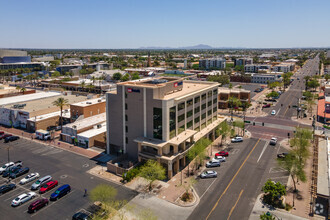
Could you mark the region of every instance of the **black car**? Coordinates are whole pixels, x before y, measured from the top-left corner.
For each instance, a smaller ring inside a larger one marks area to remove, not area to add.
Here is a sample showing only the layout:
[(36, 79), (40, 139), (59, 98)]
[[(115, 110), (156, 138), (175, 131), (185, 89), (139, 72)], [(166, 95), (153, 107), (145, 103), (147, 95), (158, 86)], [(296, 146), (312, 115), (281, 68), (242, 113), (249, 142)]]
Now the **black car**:
[(72, 220), (91, 220), (92, 218), (91, 216), (85, 213), (81, 212), (79, 212), (75, 213), (72, 217)]
[(16, 185), (14, 184), (7, 184), (9, 185), (4, 185), (0, 187), (0, 195), (1, 195), (16, 188)]
[(9, 136), (11, 137), (6, 137), (4, 142), (6, 143), (14, 141), (19, 139), (19, 137), (17, 136)]
[(29, 172), (29, 168), (27, 167), (23, 168), (20, 168), (16, 173), (12, 173), (10, 174), (10, 178), (14, 179), (20, 176)]
[(19, 170), (21, 167), (20, 165), (16, 166), (10, 168), (4, 172), (3, 172), (2, 176), (5, 177), (7, 177), (14, 173), (16, 174)]

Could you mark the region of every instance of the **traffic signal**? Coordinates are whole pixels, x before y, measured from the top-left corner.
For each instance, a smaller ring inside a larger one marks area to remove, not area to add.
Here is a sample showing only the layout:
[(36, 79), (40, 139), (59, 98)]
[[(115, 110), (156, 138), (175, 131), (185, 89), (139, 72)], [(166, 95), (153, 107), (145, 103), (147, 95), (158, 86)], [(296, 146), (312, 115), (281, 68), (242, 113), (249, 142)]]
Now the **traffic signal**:
[(264, 126), (264, 122), (262, 122), (262, 126)]

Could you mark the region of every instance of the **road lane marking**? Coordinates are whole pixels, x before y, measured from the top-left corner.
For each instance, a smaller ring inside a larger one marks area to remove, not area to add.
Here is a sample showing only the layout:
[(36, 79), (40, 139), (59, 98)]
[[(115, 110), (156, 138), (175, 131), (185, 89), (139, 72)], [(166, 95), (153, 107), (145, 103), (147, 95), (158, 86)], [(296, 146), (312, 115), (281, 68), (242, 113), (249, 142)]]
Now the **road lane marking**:
[(258, 140), (246, 158), (237, 171), (234, 176), (229, 183), (222, 194), (221, 195), (206, 218), (206, 220), (209, 219), (210, 216), (217, 206), (218, 206), (219, 202), (226, 192), (232, 183), (233, 182), (240, 171), (250, 156), (260, 141), (260, 137)]
[(229, 215), (227, 219), (228, 220), (229, 220), (232, 214), (232, 213), (237, 205), (238, 201), (239, 201), (244, 190), (242, 189), (237, 200), (235, 204), (230, 211)]
[(269, 141), (266, 141), (266, 142), (260, 155), (257, 161), (257, 164), (261, 158), (269, 143)]
[(217, 179), (218, 178), (215, 178), (208, 188), (207, 188), (200, 198), (201, 200), (202, 198), (209, 189)]

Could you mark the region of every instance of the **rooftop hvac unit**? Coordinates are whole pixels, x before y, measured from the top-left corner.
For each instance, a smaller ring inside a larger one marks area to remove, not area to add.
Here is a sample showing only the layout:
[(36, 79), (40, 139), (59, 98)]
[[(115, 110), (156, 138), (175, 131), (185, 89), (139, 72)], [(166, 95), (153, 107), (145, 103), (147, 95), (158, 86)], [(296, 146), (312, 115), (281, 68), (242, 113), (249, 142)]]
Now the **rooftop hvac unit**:
[(103, 100), (99, 99), (98, 102), (101, 102)]
[(97, 125), (97, 128), (101, 128), (103, 126), (101, 125)]
[(77, 126), (75, 125), (72, 126), (73, 129), (77, 129)]
[(86, 104), (92, 104), (92, 102), (86, 102)]

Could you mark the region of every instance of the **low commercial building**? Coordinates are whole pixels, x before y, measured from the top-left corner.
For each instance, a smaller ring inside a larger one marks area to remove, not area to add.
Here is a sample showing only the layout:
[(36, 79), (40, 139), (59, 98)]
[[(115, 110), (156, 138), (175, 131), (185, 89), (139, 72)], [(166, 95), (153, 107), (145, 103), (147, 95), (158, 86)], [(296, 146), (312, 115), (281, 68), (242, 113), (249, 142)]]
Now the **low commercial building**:
[(77, 142), (78, 146), (85, 147), (83, 148), (97, 147), (105, 149), (106, 147), (106, 131), (107, 127), (106, 126), (106, 122), (105, 122), (101, 124), (93, 127), (93, 128), (84, 132), (77, 134)]
[[(27, 120), (27, 131), (32, 132), (34, 132), (41, 129), (43, 130), (47, 130), (50, 126), (60, 126), (60, 119), (61, 111), (56, 111), (58, 112), (54, 112), (42, 115), (36, 116)], [(68, 109), (64, 109), (62, 113), (63, 122), (64, 124), (70, 122), (70, 112)]]
[(101, 114), (90, 117), (83, 119), (76, 120), (75, 122), (63, 126), (61, 136), (61, 140), (69, 143), (73, 143), (77, 144), (78, 142), (77, 136), (81, 133), (91, 129), (98, 126), (102, 125), (106, 120), (106, 113), (101, 113)]
[(253, 74), (251, 77), (251, 82), (253, 83), (266, 84), (271, 83), (277, 81), (281, 81), (281, 78), (276, 74)]
[(75, 103), (70, 105), (71, 118), (71, 122), (75, 121), (76, 119), (80, 117), (83, 118), (87, 118), (96, 115), (106, 112), (106, 102), (105, 98), (102, 97), (102, 98), (93, 99), (84, 101), (83, 102)]
[(145, 79), (119, 83), (117, 85), (117, 90), (106, 93), (107, 105), (107, 153), (115, 154), (122, 153), (128, 157), (130, 161), (141, 161), (151, 159), (156, 160), (165, 167), (169, 178), (176, 174), (181, 169), (186, 166), (186, 156), (188, 151), (200, 138), (205, 137), (214, 140), (216, 127), (226, 119), (218, 117), (218, 83), (211, 82), (183, 80), (183, 78), (169, 77), (158, 77), (160, 78)]
[(250, 91), (242, 89), (231, 89), (223, 87), (219, 87), (218, 90), (218, 102), (219, 100), (218, 108), (221, 109), (226, 109), (229, 107), (229, 103), (230, 97), (234, 97), (240, 100), (242, 102), (240, 103), (245, 103), (249, 104), (251, 103), (250, 96)]
[(62, 87), (68, 90), (75, 91), (86, 91), (90, 92), (99, 93), (109, 91), (116, 88), (114, 83), (110, 83), (105, 81), (99, 80), (94, 81), (90, 79), (80, 79), (78, 80), (63, 82), (61, 84)]

